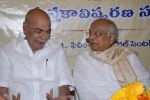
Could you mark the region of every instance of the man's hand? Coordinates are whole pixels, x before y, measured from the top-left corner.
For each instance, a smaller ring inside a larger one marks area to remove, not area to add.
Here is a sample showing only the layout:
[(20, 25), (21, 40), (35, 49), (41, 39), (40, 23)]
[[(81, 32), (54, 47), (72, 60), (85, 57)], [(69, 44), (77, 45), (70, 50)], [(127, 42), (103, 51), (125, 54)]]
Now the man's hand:
[(6, 100), (10, 100), (8, 92), (10, 90), (6, 87), (1, 87), (0, 85), (0, 96)]
[(47, 100), (71, 100), (73, 97), (71, 95), (65, 96), (60, 96), (53, 98), (53, 90), (51, 90), (50, 93), (47, 93)]
[(71, 94), (69, 93), (71, 93), (68, 85), (61, 85), (63, 86), (59, 86), (59, 96), (67, 96)]
[(50, 93), (47, 93), (47, 98), (46, 96), (47, 100), (52, 100), (53, 98), (53, 90), (51, 90)]
[(12, 99), (15, 100), (20, 100), (20, 93), (18, 93), (17, 96), (13, 95), (12, 94)]

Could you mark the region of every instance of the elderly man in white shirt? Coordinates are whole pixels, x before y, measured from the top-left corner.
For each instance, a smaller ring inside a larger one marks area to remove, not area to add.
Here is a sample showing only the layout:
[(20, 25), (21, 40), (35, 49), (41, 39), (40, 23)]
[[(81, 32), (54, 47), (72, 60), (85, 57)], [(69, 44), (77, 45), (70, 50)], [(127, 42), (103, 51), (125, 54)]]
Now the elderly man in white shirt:
[(94, 21), (91, 25), (89, 29), (89, 35), (88, 40), (87, 38), (89, 44), (90, 50), (88, 51), (83, 52), (82, 54), (77, 57), (73, 74), (74, 83), (76, 88), (76, 92), (79, 100), (110, 100), (111, 96), (118, 90), (122, 87), (128, 84), (138, 81), (142, 81), (144, 85), (150, 86), (149, 74), (140, 61), (136, 54), (132, 51), (124, 47), (117, 46), (116, 41), (117, 43), (118, 37), (118, 30), (115, 24), (115, 23), (110, 20), (106, 19), (99, 19)]
[(15, 98), (22, 100), (47, 100), (48, 92), (49, 94), (52, 89), (55, 98), (50, 99), (53, 100), (70, 100), (70, 87), (68, 86), (73, 86), (73, 82), (68, 65), (66, 58), (66, 56), (64, 50), (58, 45), (52, 41), (50, 40), (51, 26), (51, 22), (49, 17), (47, 13), (42, 10), (38, 8), (34, 8), (36, 9), (32, 9), (27, 13), (24, 24), (23, 25), (24, 36), (19, 36), (16, 40), (15, 38), (12, 42), (5, 45), (0, 48), (0, 94), (10, 100), (12, 95), (18, 95)]

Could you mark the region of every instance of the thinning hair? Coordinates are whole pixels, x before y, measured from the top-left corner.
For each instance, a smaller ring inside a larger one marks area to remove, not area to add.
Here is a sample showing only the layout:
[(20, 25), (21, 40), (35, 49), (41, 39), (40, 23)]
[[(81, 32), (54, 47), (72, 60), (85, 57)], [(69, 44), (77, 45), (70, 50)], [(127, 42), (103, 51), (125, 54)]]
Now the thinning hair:
[(102, 23), (106, 23), (108, 27), (108, 32), (113, 33), (116, 35), (118, 41), (118, 35), (119, 35), (117, 26), (116, 25), (114, 22), (108, 19), (98, 19), (96, 20), (92, 23), (97, 22)]

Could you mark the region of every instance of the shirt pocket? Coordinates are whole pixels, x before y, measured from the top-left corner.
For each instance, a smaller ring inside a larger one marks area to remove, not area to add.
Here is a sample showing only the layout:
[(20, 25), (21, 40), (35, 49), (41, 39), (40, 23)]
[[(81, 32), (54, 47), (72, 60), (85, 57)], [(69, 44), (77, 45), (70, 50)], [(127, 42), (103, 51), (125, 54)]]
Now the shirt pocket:
[(43, 60), (43, 64), (42, 62), (43, 68), (42, 66), (43, 70), (44, 78), (46, 80), (52, 81), (56, 81), (57, 77), (57, 69), (56, 71), (57, 67), (54, 61), (49, 61), (47, 58), (44, 62)]

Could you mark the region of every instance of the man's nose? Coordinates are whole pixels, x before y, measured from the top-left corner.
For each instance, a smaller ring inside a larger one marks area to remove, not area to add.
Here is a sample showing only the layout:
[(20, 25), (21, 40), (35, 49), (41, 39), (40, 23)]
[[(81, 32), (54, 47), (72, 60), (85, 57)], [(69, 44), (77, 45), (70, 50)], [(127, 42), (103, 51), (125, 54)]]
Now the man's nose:
[(45, 41), (47, 37), (47, 33), (43, 31), (42, 33), (41, 31), (41, 40)]

